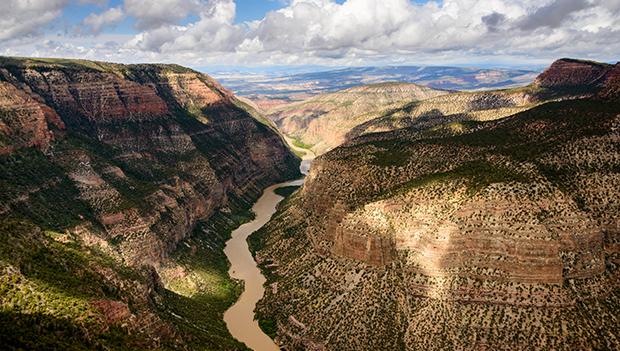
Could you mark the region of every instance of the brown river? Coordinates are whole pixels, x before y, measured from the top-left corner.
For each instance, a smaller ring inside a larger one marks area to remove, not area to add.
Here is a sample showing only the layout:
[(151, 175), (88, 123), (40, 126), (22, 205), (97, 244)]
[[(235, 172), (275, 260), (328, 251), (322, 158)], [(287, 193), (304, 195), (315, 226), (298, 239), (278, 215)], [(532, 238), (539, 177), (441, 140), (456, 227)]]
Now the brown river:
[[(244, 281), (244, 290), (236, 303), (227, 310), (224, 315), (224, 320), (232, 336), (244, 343), (250, 348), (256, 351), (263, 351), (280, 350), (274, 341), (261, 330), (255, 317), (254, 311), (256, 304), (263, 296), (266, 279), (262, 274), (249, 250), (247, 240), (248, 236), (266, 224), (275, 212), (277, 205), (284, 198), (274, 193), (275, 189), (282, 187), (294, 185), (303, 185), (304, 178), (282, 183), (268, 187), (252, 208), (257, 218), (242, 225), (232, 232), (232, 237), (227, 241), (224, 251), (231, 264), (229, 271), (230, 277)], [(306, 153), (299, 168), (305, 176), (315, 155), (308, 150), (302, 149)], [(291, 148), (298, 149), (291, 144)]]

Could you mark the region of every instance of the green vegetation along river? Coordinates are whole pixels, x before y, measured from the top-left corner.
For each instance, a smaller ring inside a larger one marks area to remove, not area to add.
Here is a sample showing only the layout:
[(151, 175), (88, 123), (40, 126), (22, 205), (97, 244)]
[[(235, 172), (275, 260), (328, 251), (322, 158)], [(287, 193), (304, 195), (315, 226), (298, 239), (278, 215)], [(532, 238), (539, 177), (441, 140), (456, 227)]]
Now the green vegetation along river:
[[(276, 184), (267, 188), (252, 208), (256, 219), (242, 225), (232, 232), (232, 237), (226, 244), (224, 251), (231, 264), (229, 274), (232, 278), (242, 280), (244, 284), (244, 290), (237, 302), (224, 313), (224, 320), (233, 337), (244, 343), (250, 348), (256, 351), (280, 350), (275, 342), (260, 329), (258, 322), (255, 318), (254, 310), (257, 302), (263, 297), (265, 278), (258, 267), (249, 249), (247, 239), (252, 234), (268, 222), (276, 211), (277, 204), (285, 198), (273, 192), (279, 188), (289, 186), (298, 186), (303, 184), (304, 178), (297, 180)], [(304, 154), (300, 169), (303, 174), (307, 174), (314, 156), (310, 150), (303, 149)], [(293, 144), (291, 148), (297, 148)]]

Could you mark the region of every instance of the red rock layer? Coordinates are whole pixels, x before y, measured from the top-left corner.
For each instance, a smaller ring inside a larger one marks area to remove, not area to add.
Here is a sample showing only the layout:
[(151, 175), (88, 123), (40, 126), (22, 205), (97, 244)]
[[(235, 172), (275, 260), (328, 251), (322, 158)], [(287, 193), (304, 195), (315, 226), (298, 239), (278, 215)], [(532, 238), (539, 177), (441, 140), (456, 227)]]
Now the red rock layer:
[(45, 150), (54, 139), (54, 135), (50, 129), (50, 125), (60, 129), (64, 128), (64, 124), (54, 110), (45, 105), (38, 102), (26, 93), (21, 91), (11, 84), (6, 82), (0, 82), (0, 134), (7, 142), (0, 142), (0, 154), (4, 154), (9, 153), (16, 149), (24, 147), (37, 147)]
[(164, 101), (158, 96), (155, 87), (149, 84), (141, 84), (127, 80), (113, 73), (82, 71), (76, 72), (55, 70), (49, 71), (39, 71), (32, 69), (25, 69), (23, 74), (29, 85), (36, 91), (50, 99), (52, 104), (67, 114), (83, 116), (90, 121), (102, 122), (120, 120), (143, 120), (168, 114), (168, 108)]
[(608, 99), (620, 99), (620, 63), (615, 64), (613, 69), (609, 71), (607, 75), (604, 83), (603, 88), (599, 95), (603, 98)]
[(613, 66), (607, 64), (569, 59), (561, 59), (556, 61), (537, 78), (535, 83), (544, 88), (565, 88), (589, 86), (593, 86), (599, 84), (603, 80), (605, 75), (611, 70)]
[(223, 88), (215, 81), (202, 77), (195, 73), (185, 73), (181, 74), (172, 74), (166, 75), (166, 79), (161, 82), (161, 84), (167, 86), (173, 93), (176, 99), (185, 107), (191, 106), (204, 107), (212, 105), (225, 100), (230, 100), (232, 93)]

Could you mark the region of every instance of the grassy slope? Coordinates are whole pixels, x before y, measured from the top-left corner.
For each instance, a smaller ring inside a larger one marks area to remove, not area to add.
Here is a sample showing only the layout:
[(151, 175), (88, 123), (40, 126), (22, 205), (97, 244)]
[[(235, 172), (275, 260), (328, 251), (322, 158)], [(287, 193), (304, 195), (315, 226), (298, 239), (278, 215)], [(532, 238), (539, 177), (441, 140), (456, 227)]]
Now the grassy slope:
[[(538, 157), (558, 145), (582, 138), (606, 134), (608, 121), (620, 108), (619, 103), (594, 103), (590, 100), (574, 100), (572, 101), (550, 102), (499, 121), (477, 122), (471, 132), (464, 133), (454, 132), (453, 123), (421, 131), (416, 131), (412, 141), (405, 137), (397, 137), (391, 140), (373, 141), (369, 143), (381, 149), (374, 153), (371, 163), (381, 167), (404, 166), (411, 156), (410, 148), (419, 143), (473, 147), (486, 149), (488, 154), (497, 154), (507, 156), (518, 162), (537, 162)], [(523, 177), (498, 165), (491, 165), (481, 159), (480, 160), (464, 164), (450, 171), (429, 174), (415, 179), (411, 182), (402, 184), (404, 189), (443, 179), (447, 180), (459, 178), (472, 180), (473, 184), (486, 185), (494, 182), (514, 180), (525, 181)], [(529, 134), (528, 124), (543, 124), (547, 126), (542, 135)], [(539, 166), (544, 175), (552, 179), (558, 179), (560, 175), (543, 165)], [(564, 179), (571, 174), (563, 174)], [(570, 168), (563, 171), (571, 172)]]
[(115, 286), (110, 284), (98, 270), (107, 269), (114, 272), (123, 281), (128, 282), (145, 279), (141, 275), (122, 265), (106, 254), (83, 246), (75, 236), (42, 229), (26, 220), (5, 219), (0, 222), (0, 267), (3, 272), (0, 276), (0, 331), (0, 344), (10, 348), (82, 350), (99, 348), (130, 349), (140, 349), (140, 337), (132, 335), (119, 326), (103, 330), (99, 312), (88, 302), (98, 299), (123, 299), (123, 293)]

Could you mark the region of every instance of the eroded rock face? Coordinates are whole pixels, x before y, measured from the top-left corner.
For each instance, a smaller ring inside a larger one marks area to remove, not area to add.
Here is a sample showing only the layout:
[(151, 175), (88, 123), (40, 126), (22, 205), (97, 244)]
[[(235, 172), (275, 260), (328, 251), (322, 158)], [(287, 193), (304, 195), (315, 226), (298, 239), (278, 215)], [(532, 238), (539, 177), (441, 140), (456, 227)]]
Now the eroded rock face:
[(107, 323), (114, 325), (114, 324), (118, 325), (124, 322), (126, 323), (132, 316), (131, 312), (126, 304), (119, 301), (109, 300), (99, 300), (91, 302), (93, 306), (101, 311), (105, 318)]
[(146, 120), (159, 117), (168, 113), (168, 109), (165, 103), (156, 93), (155, 88), (151, 85), (144, 85), (126, 79), (113, 73), (72, 70), (64, 71), (56, 70), (44, 71), (28, 68), (21, 72), (25, 84), (44, 98), (70, 121), (69, 116), (75, 117), (80, 116), (80, 120), (73, 120), (77, 122), (92, 122), (101, 123), (128, 120), (133, 121)]
[(536, 79), (535, 84), (545, 88), (555, 88), (563, 89), (588, 87), (593, 88), (600, 84), (604, 81), (604, 77), (608, 74), (613, 67), (612, 65), (595, 62), (570, 59), (561, 59), (556, 61)]
[(617, 100), (620, 99), (620, 63), (616, 63), (613, 68), (613, 69), (608, 72), (605, 79), (602, 91), (598, 94), (602, 97), (606, 99), (613, 99)]
[(185, 107), (194, 106), (203, 107), (223, 101), (225, 99), (233, 99), (233, 94), (224, 88), (216, 81), (206, 76), (193, 73), (175, 73), (166, 75), (166, 81), (165, 85), (170, 89), (178, 102)]
[(0, 146), (0, 154), (10, 154), (13, 150), (25, 147), (37, 147), (41, 149), (46, 150), (54, 139), (54, 136), (50, 129), (50, 126), (59, 129), (64, 129), (64, 124), (55, 111), (44, 104), (36, 100), (26, 92), (20, 90), (11, 84), (4, 82), (0, 82), (0, 132), (4, 136)]
[[(263, 235), (265, 247), (257, 254), (260, 261), (268, 263), (278, 289), (268, 290), (258, 310), (261, 314), (276, 319), (280, 339), (290, 348), (349, 350), (402, 349), (533, 349), (617, 348), (620, 342), (613, 319), (620, 304), (620, 281), (617, 250), (620, 201), (618, 137), (620, 108), (617, 102), (598, 98), (547, 103), (509, 117), (461, 129), (437, 121), (429, 129), (419, 125), (400, 131), (358, 137), (355, 141), (326, 153), (315, 161), (305, 184), (268, 225)], [(588, 96), (600, 94), (598, 86)]]
[[(143, 65), (125, 66), (104, 64), (103, 68), (65, 67), (50, 65), (22, 65), (18, 62), (0, 69), (3, 116), (2, 132), (11, 142), (2, 148), (5, 154), (26, 147), (37, 147), (46, 151), (55, 137), (54, 129), (80, 134), (94, 142), (113, 147), (115, 151), (114, 162), (101, 162), (101, 156), (73, 146), (53, 154), (53, 162), (60, 164), (79, 191), (81, 200), (90, 206), (110, 237), (125, 237), (123, 247), (128, 260), (135, 264), (160, 262), (193, 227), (198, 219), (208, 218), (215, 209), (225, 204), (228, 196), (254, 196), (265, 185), (285, 178), (294, 173), (295, 160), (276, 133), (236, 106), (234, 96), (209, 77), (187, 69)], [(132, 180), (117, 176), (119, 169), (121, 174), (129, 173), (160, 183), (141, 200), (145, 206), (130, 207), (123, 205), (126, 196), (117, 187)], [(117, 169), (112, 175), (106, 175), (103, 167)]]

